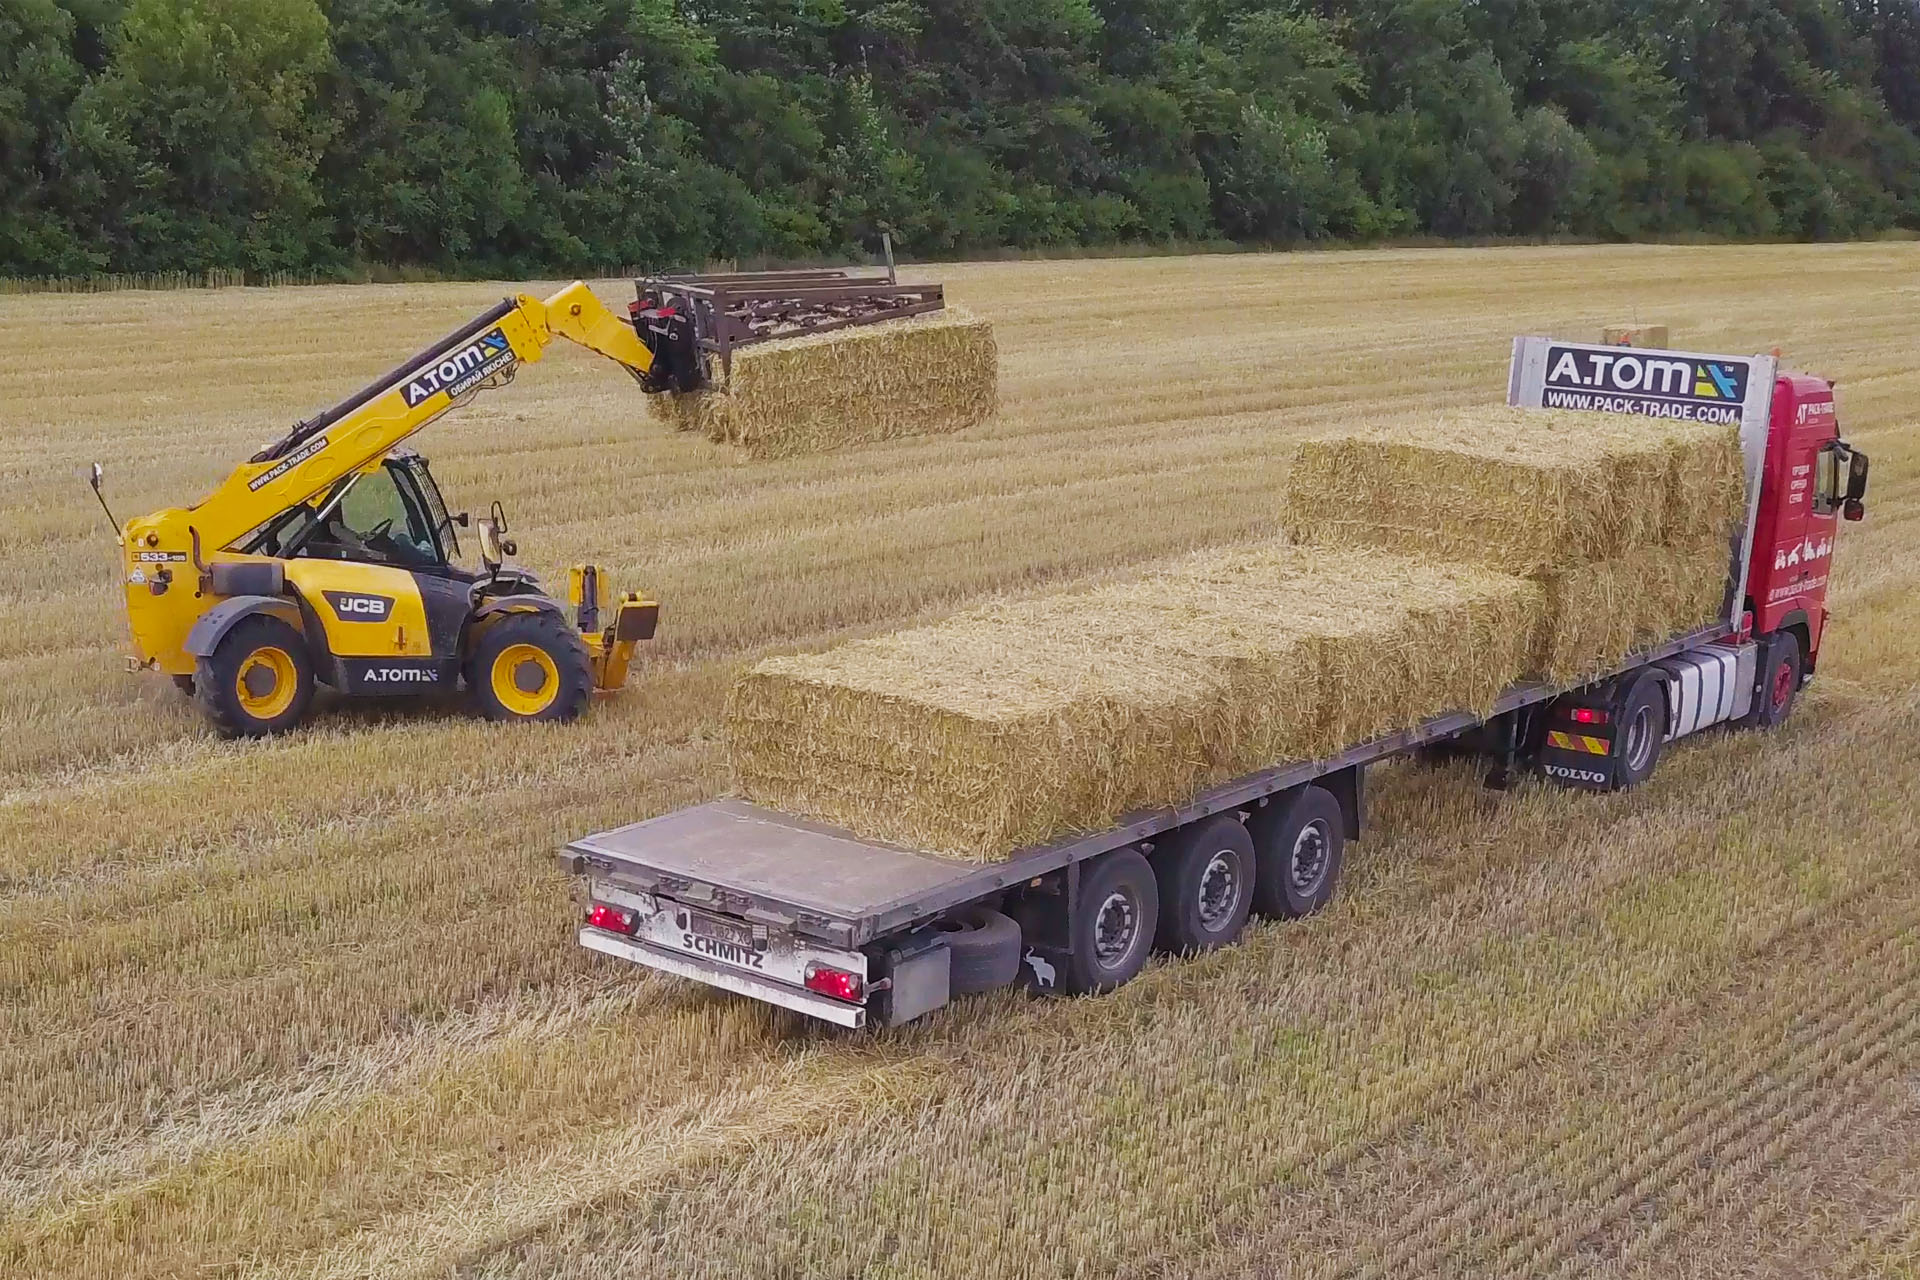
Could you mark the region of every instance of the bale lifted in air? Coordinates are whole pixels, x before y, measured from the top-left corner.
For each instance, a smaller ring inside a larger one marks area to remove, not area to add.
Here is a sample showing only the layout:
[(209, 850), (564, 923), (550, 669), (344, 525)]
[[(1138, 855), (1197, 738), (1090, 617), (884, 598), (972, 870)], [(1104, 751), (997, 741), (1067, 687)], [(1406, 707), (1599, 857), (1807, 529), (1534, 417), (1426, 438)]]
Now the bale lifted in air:
[(886, 271), (854, 269), (654, 276), (636, 280), (637, 298), (630, 308), (637, 332), (653, 353), (666, 394), (651, 401), (656, 414), (680, 430), (696, 431), (759, 458), (818, 452), (892, 438), (950, 432), (976, 424), (992, 413), (997, 403), (997, 349), (989, 322), (947, 305), (940, 284), (901, 284), (890, 266)]

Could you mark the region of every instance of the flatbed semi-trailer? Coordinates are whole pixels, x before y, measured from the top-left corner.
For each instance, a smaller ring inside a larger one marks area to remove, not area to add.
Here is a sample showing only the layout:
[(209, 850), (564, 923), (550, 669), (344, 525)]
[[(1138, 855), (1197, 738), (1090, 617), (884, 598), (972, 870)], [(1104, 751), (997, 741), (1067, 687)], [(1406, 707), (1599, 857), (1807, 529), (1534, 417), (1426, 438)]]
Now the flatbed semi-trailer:
[[(1860, 518), (1867, 459), (1839, 439), (1830, 383), (1775, 371), (1771, 357), (1716, 357), (1517, 339), (1509, 399), (1534, 406), (1585, 378), (1589, 408), (1679, 414), (1732, 413), (1741, 424), (1749, 487), (1747, 524), (1731, 556), (1727, 608), (1714, 623), (1638, 652), (1606, 676), (1570, 690), (1532, 682), (1507, 689), (1486, 716), (1452, 712), (1316, 761), (1283, 764), (1213, 787), (1183, 806), (1130, 814), (1112, 826), (979, 864), (885, 844), (736, 799), (719, 800), (577, 839), (560, 854), (564, 869), (579, 878), (583, 913), (577, 940), (591, 950), (851, 1027), (903, 1024), (967, 993), (1019, 981), (1040, 992), (1086, 993), (1110, 989), (1137, 974), (1153, 948), (1186, 952), (1233, 942), (1254, 910), (1273, 916), (1302, 916), (1325, 904), (1338, 880), (1346, 842), (1362, 834), (1366, 767), (1419, 749), (1469, 749), (1488, 758), (1491, 786), (1531, 768), (1564, 785), (1605, 790), (1636, 785), (1650, 776), (1664, 744), (1720, 724), (1767, 726), (1784, 719), (1814, 668), (1825, 621), (1826, 567), (1837, 517)], [(1686, 386), (1649, 383), (1645, 365), (1687, 366)], [(1642, 399), (1605, 380), (1622, 360)], [(1693, 386), (1738, 389), (1742, 397), (1693, 395)]]

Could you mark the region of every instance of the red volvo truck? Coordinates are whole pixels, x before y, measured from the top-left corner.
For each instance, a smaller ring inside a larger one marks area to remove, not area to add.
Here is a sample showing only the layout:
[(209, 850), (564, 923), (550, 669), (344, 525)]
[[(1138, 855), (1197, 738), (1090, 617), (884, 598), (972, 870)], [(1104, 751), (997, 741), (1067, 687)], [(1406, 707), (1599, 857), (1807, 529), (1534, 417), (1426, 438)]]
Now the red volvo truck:
[(980, 865), (880, 843), (732, 798), (708, 803), (573, 840), (560, 855), (581, 896), (580, 946), (849, 1027), (904, 1024), (961, 995), (1019, 981), (1044, 994), (1105, 992), (1137, 975), (1154, 948), (1187, 953), (1233, 943), (1252, 913), (1295, 918), (1320, 908), (1338, 883), (1345, 845), (1362, 834), (1366, 767), (1420, 749), (1469, 750), (1489, 757), (1488, 785), (1502, 787), (1525, 768), (1566, 786), (1616, 790), (1645, 782), (1666, 743), (1716, 726), (1767, 727), (1781, 723), (1817, 667), (1827, 616), (1825, 598), (1839, 520), (1863, 517), (1869, 459), (1841, 439), (1831, 382), (1777, 369), (1775, 356), (1733, 357), (1522, 338), (1514, 340), (1508, 401), (1521, 406), (1643, 414), (1739, 424), (1748, 481), (1747, 519), (1730, 547), (1726, 604), (1714, 623), (1640, 652), (1603, 678), (1570, 690), (1530, 682), (1505, 691), (1488, 718), (1454, 712), (1318, 761), (1283, 764), (1215, 787), (1182, 806), (1132, 814), (1111, 827)]

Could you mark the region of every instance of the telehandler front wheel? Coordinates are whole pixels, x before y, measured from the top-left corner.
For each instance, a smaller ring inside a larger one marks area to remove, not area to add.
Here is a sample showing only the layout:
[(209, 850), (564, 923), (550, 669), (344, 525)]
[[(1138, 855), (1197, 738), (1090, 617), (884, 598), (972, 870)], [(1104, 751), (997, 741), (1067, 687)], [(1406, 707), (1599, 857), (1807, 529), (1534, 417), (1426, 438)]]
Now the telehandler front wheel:
[(305, 641), (299, 630), (279, 617), (258, 613), (240, 620), (220, 641), (211, 655), (198, 659), (193, 684), (194, 697), (219, 731), (226, 736), (260, 737), (289, 730), (304, 717), (314, 694), (314, 674)]
[(467, 672), (468, 684), (482, 713), (492, 720), (573, 720), (586, 708), (593, 685), (589, 657), (583, 639), (557, 614), (544, 610), (506, 613), (486, 622), (473, 649)]

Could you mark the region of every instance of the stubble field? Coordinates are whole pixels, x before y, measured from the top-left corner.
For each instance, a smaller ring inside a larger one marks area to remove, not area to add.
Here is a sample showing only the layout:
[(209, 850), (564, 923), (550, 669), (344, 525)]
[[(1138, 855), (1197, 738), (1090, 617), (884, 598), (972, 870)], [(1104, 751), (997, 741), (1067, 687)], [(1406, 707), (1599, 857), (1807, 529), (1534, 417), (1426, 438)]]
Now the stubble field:
[[(995, 321), (1002, 355), (1001, 415), (965, 435), (751, 465), (653, 423), (625, 374), (565, 349), (417, 438), (457, 508), (501, 498), (534, 569), (590, 558), (664, 601), (662, 634), (626, 691), (571, 728), (495, 728), (459, 711), (324, 703), (312, 729), (270, 744), (220, 742), (162, 678), (126, 675), (113, 545), (80, 475), (97, 457), (119, 516), (198, 498), (239, 457), (500, 297), (498, 284), (0, 297), (0, 1275), (41, 1277), (1267, 1275), (1912, 1275), (1920, 1271), (1920, 244), (1823, 247), (1495, 249), (970, 265), (941, 269), (951, 299)], [(716, 727), (726, 682), (745, 660), (935, 617), (998, 592), (1112, 572), (1185, 549), (1274, 531), (1290, 439), (1319, 426), (1499, 398), (1513, 332), (1593, 337), (1604, 322), (1668, 322), (1679, 346), (1737, 352), (1782, 346), (1790, 364), (1838, 378), (1844, 432), (1875, 458), (1869, 521), (1844, 529), (1820, 679), (1782, 732), (1689, 741), (1634, 795), (1479, 791), (1469, 767), (1381, 769), (1371, 830), (1332, 909), (1306, 923), (1256, 926), (1234, 950), (1168, 964), (1102, 1001), (967, 1000), (905, 1032), (853, 1037), (581, 954), (553, 849), (571, 835), (701, 800), (725, 788)]]

